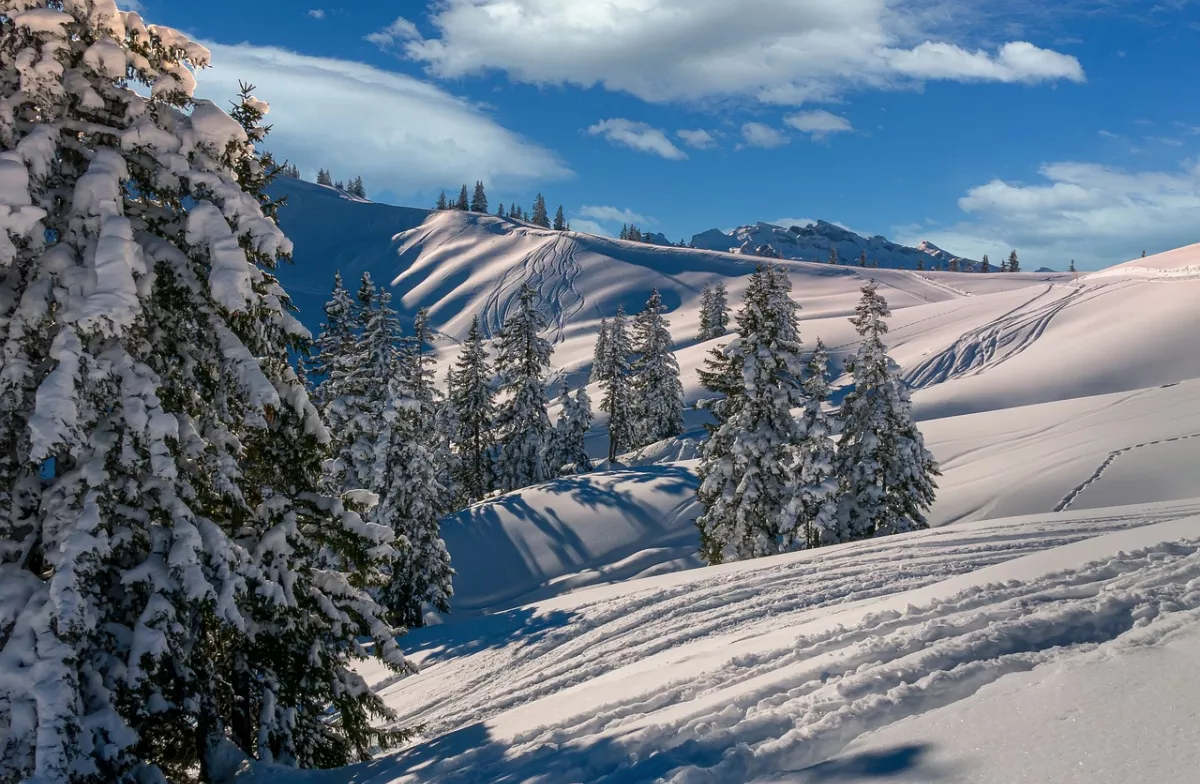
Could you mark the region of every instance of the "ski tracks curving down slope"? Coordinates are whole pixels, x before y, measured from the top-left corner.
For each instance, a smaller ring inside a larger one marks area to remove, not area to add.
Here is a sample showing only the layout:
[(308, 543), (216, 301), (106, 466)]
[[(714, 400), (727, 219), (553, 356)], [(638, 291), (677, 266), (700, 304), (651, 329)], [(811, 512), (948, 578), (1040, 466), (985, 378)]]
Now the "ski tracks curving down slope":
[(425, 724), (426, 743), (375, 764), (353, 781), (470, 784), (499, 781), (706, 782), (749, 781), (821, 763), (864, 733), (968, 697), (997, 679), (1142, 635), (1143, 640), (1200, 619), (1200, 519), (1183, 517), (1200, 505), (1196, 502), (1089, 514), (1078, 513), (975, 524), (593, 589), (480, 619), (415, 632), (408, 640), (426, 674), (391, 685), (383, 693), (406, 725)]
[(487, 333), (493, 335), (498, 333), (509, 308), (517, 299), (523, 286), (528, 285), (537, 292), (539, 305), (554, 331), (553, 342), (561, 341), (566, 323), (585, 307), (586, 300), (575, 285), (581, 269), (576, 257), (576, 244), (564, 236), (550, 236), (533, 252), (521, 258), (518, 264), (504, 270), (486, 299), (481, 316), (481, 321)]

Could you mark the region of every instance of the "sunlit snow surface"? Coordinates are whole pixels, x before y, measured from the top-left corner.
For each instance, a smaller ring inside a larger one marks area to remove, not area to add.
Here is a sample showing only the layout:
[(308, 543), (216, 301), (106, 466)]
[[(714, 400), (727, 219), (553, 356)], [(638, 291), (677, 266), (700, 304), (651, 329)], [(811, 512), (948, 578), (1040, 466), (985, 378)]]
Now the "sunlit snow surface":
[[(893, 308), (888, 345), (910, 384), (920, 425), (943, 471), (929, 532), (707, 569), (696, 568), (694, 448), (661, 444), (627, 467), (559, 480), (473, 506), (442, 525), (459, 576), (454, 614), (401, 640), (424, 672), (401, 682), (369, 672), (405, 725), (426, 726), (416, 745), (349, 770), (297, 774), (259, 767), (246, 772), (245, 781), (394, 782), (1087, 782), (1196, 782), (1200, 679), (1200, 436), (1200, 245), (1089, 274), (953, 274), (788, 264), (808, 345), (819, 336), (834, 349), (835, 365), (856, 347), (848, 317), (866, 280), (874, 277)], [(598, 320), (620, 305), (635, 312), (653, 286), (664, 290), (689, 405), (705, 395), (694, 373), (715, 342), (697, 343), (699, 293), (706, 283), (724, 280), (735, 306), (752, 266), (745, 256), (651, 247), (569, 233), (559, 234), (492, 217), (406, 212), (341, 200), (339, 216), (371, 209), (371, 235), (349, 241), (341, 258), (389, 283), (405, 313), (429, 306), (445, 368), (474, 315), (494, 331), (523, 282), (539, 290), (555, 342), (555, 388), (586, 380)], [(334, 266), (306, 256), (304, 264), (280, 273), (289, 289), (327, 292)], [(302, 256), (321, 228), (308, 198), (308, 228), (285, 226)], [(605, 449), (602, 415), (589, 444), (598, 457)], [(698, 434), (703, 413), (688, 412), (689, 436)]]

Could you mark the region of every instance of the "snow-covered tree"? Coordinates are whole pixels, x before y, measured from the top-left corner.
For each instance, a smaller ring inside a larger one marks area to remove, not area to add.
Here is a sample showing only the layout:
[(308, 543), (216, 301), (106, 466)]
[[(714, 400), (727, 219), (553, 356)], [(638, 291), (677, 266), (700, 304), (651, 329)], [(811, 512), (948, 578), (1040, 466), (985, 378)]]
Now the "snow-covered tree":
[(335, 182), (333, 187), (339, 191), (345, 191), (345, 185), (343, 181), (339, 180)]
[(858, 539), (928, 528), (924, 513), (934, 501), (938, 468), (912, 418), (908, 389), (889, 359), (883, 339), (887, 332), (888, 307), (873, 281), (862, 288), (862, 297), (852, 321), (862, 341), (856, 353), (845, 362), (855, 385), (843, 400), (840, 416), (842, 433), (838, 448), (836, 472), (840, 482), (839, 527), (843, 538)]
[(495, 443), (494, 434), (495, 409), (491, 370), (479, 320), (477, 315), (473, 320), (465, 343), (456, 363), (449, 390), (449, 397), (455, 408), (457, 419), (457, 433), (454, 440), (459, 452), (459, 471), (457, 483), (464, 499), (469, 502), (480, 500), (490, 492), (493, 486), (492, 463)]
[(496, 213), (496, 217), (508, 217), (504, 207), (504, 203), (500, 203), (497, 208)]
[(441, 211), (448, 209), (449, 206), (444, 189), (440, 193), (435, 205), (435, 209)]
[[(275, 221), (277, 205), (263, 193), (275, 162), (256, 151), (267, 106), (245, 87), (231, 116), (211, 102), (193, 99), (194, 69), (208, 65), (209, 51), (173, 29), (148, 25), (110, 0), (14, 1), (0, 5), (0, 174), (6, 215), (0, 235), (0, 668), (0, 781), (132, 782), (211, 780), (216, 760), (234, 747), (246, 756), (304, 767), (342, 765), (395, 738), (372, 727), (394, 716), (353, 669), (354, 660), (374, 653), (399, 671), (410, 670), (368, 589), (391, 558), (391, 534), (349, 508), (363, 497), (332, 498), (322, 492), (322, 468), (330, 436), (297, 376), (293, 358), (310, 343), (273, 271), (292, 251)], [(338, 572), (325, 568), (324, 554), (336, 556)]]
[(1008, 272), (1020, 272), (1020, 265), (1017, 252), (1014, 248), (1011, 252), (1008, 258)]
[(991, 271), (991, 267), (988, 255), (984, 254), (982, 258), (980, 268), (981, 272), (985, 273), (989, 273)]
[(726, 334), (729, 321), (729, 309), (725, 284), (721, 280), (703, 289), (701, 300), (700, 321), (700, 340), (709, 340)]
[(553, 224), (554, 231), (564, 231), (567, 227), (562, 205), (559, 205), (556, 212)]
[(845, 537), (839, 527), (837, 517), (839, 487), (834, 471), (836, 460), (836, 449), (833, 437), (836, 433), (836, 422), (825, 410), (830, 390), (828, 375), (828, 354), (824, 343), (818, 339), (815, 349), (806, 365), (802, 389), (805, 401), (801, 422), (803, 438), (798, 450), (794, 473), (799, 491), (794, 499), (797, 522), (795, 528), (796, 545), (804, 549), (845, 541)]
[(439, 520), (448, 511), (450, 491), (443, 482), (446, 475), (437, 458), (438, 435), (429, 343), (430, 337), (426, 313), (422, 309), (414, 321), (413, 330), (387, 382), (387, 391), (375, 444), (373, 486), (380, 497), (373, 520), (394, 530), (399, 555), (379, 596), (394, 625), (423, 626), (426, 602), (442, 613), (449, 610), (453, 572), (444, 542), (440, 539)]
[(610, 353), (609, 344), (610, 328), (607, 318), (602, 318), (595, 343), (592, 366), (589, 380), (594, 382), (606, 378), (609, 372), (609, 365)]
[(469, 211), (469, 202), (467, 186), (464, 183), (461, 187), (460, 193), (454, 205), (454, 209), (461, 211)]
[(608, 414), (608, 427), (610, 439), (609, 459), (612, 463), (621, 451), (635, 446), (636, 436), (636, 415), (633, 399), (631, 357), (633, 350), (624, 309), (620, 305), (609, 326), (602, 374), (599, 379), (603, 393), (601, 409)]
[(701, 555), (711, 564), (779, 553), (795, 539), (797, 480), (794, 467), (803, 437), (801, 424), (791, 410), (804, 405), (801, 352), (795, 304), (790, 297), (790, 281), (784, 272), (761, 265), (750, 278), (742, 308), (737, 315), (739, 338), (711, 356), (702, 378), (716, 391), (731, 397), (715, 408), (718, 424), (702, 447), (698, 494), (705, 511), (696, 521), (701, 533)]
[(592, 417), (589, 398), (585, 387), (581, 387), (576, 393), (575, 398), (571, 396), (569, 387), (564, 384), (562, 396), (562, 407), (555, 429), (552, 469), (560, 472), (566, 467), (570, 473), (584, 473), (590, 471), (591, 465), (586, 449), (586, 437), (591, 427)]
[(344, 363), (353, 352), (356, 344), (355, 325), (356, 312), (353, 298), (344, 286), (341, 274), (336, 272), (331, 298), (324, 306), (325, 319), (320, 326), (320, 332), (313, 344), (313, 350), (310, 354), (308, 372), (317, 384), (313, 397), (314, 404), (322, 411), (328, 401), (337, 397), (336, 389), (346, 370)]
[(496, 367), (500, 378), (500, 391), (503, 396), (496, 418), (498, 436), (497, 479), (501, 488), (507, 491), (544, 481), (553, 474), (545, 462), (553, 430), (547, 414), (547, 400), (544, 385), (552, 351), (549, 341), (540, 335), (546, 324), (535, 303), (536, 292), (526, 284), (522, 289), (517, 307), (508, 314), (500, 332)]
[(327, 186), (332, 186), (333, 184), (331, 174), (328, 169), (319, 169), (317, 175), (316, 184)]
[(477, 181), (474, 190), (470, 204), (470, 210), (473, 212), (484, 213), (488, 213), (488, 202), (485, 191), (483, 181)]
[(540, 192), (535, 199), (532, 215), (531, 222), (539, 227), (550, 228), (551, 225), (544, 197)]
[(666, 310), (659, 292), (655, 288), (643, 310), (635, 317), (633, 327), (633, 350), (637, 357), (632, 366), (632, 382), (635, 422), (634, 427), (635, 445), (643, 445), (679, 435), (683, 432), (683, 393), (678, 362), (673, 352), (669, 324), (663, 315)]
[(361, 198), (366, 198), (366, 192), (361, 176), (356, 176), (349, 184), (346, 190), (348, 194)]

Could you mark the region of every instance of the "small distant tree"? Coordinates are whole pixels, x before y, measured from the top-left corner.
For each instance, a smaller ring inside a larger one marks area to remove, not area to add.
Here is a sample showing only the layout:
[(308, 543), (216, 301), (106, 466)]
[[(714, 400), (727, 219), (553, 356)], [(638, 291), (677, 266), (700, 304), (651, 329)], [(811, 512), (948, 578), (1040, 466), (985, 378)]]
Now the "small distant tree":
[(600, 408), (609, 415), (608, 427), (610, 439), (609, 460), (613, 463), (620, 452), (635, 445), (635, 413), (632, 395), (631, 375), (632, 371), (630, 363), (632, 348), (627, 326), (627, 320), (623, 307), (618, 306), (616, 314), (609, 326), (601, 385), (604, 394)]
[(329, 170), (323, 168), (318, 170), (316, 181), (317, 184), (327, 186), (332, 186), (333, 182)]
[(445, 192), (442, 191), (439, 196), (435, 205), (435, 209), (440, 211), (448, 209), (448, 204)]
[(959, 260), (956, 258), (951, 258), (948, 263), (948, 271), (953, 272), (959, 272)]
[(988, 255), (984, 254), (981, 261), (980, 266), (980, 271), (983, 273), (988, 273), (991, 271), (991, 267)]
[(865, 250), (862, 251), (858, 260), (858, 267), (867, 267), (867, 255)]
[(593, 360), (590, 377), (591, 382), (599, 381), (607, 377), (610, 357), (609, 346), (609, 323), (607, 318), (602, 318), (595, 344)]
[(501, 329), (496, 367), (500, 377), (500, 390), (504, 397), (496, 417), (499, 445), (497, 469), (499, 485), (507, 491), (544, 481), (551, 475), (546, 463), (547, 451), (550, 447), (552, 428), (547, 413), (547, 401), (544, 382), (553, 349), (548, 341), (539, 334), (547, 326), (535, 302), (536, 292), (526, 284), (521, 291), (517, 307), (510, 312)]
[(469, 202), (467, 186), (464, 183), (461, 187), (459, 196), (454, 206), (455, 209), (461, 211), (469, 211)]
[(623, 224), (619, 234), (619, 239), (624, 240), (629, 240), (629, 228), (627, 224)]
[(719, 281), (704, 288), (701, 298), (700, 321), (700, 340), (709, 340), (724, 335), (727, 331), (729, 320), (729, 310), (726, 287), (723, 282)]
[(534, 202), (532, 218), (531, 222), (535, 225), (545, 228), (550, 228), (551, 225), (544, 197), (540, 192), (536, 197)]
[(1146, 255), (1146, 250), (1143, 250), (1141, 253), (1141, 258), (1145, 258), (1147, 254)]
[(925, 267), (924, 266), (924, 260), (922, 257), (918, 257), (916, 264), (916, 271), (924, 271)]
[(1008, 261), (1008, 272), (1020, 272), (1020, 266), (1017, 253), (1015, 249), (1011, 251)]
[(470, 211), (480, 213), (488, 213), (488, 203), (483, 182), (478, 180), (475, 185), (474, 192), (470, 204)]
[(351, 181), (346, 192), (359, 198), (366, 198), (366, 191), (361, 176), (356, 176), (354, 180)]
[(343, 181), (339, 180), (335, 182), (333, 187), (338, 190), (345, 192), (345, 186)]
[(555, 430), (552, 470), (573, 473), (584, 473), (591, 470), (591, 462), (586, 450), (586, 438), (591, 426), (592, 416), (590, 401), (585, 388), (581, 387), (573, 398), (569, 389), (564, 385), (561, 411)]
[(455, 408), (457, 431), (453, 439), (459, 453), (457, 486), (464, 500), (469, 503), (484, 498), (492, 489), (492, 458), (495, 442), (494, 438), (495, 410), (492, 375), (479, 318), (475, 316), (454, 369), (448, 391), (449, 398)]
[(1072, 273), (1076, 272), (1075, 260), (1072, 258), (1069, 264), (1068, 272)]
[(828, 264), (835, 265), (839, 264), (839, 258), (837, 249), (835, 247), (831, 248), (828, 260)]
[(506, 214), (503, 203), (500, 203), (497, 208), (496, 213), (496, 217), (506, 217)]
[(554, 231), (564, 231), (567, 227), (562, 205), (559, 205), (556, 212), (553, 224)]
[(633, 329), (633, 350), (637, 357), (633, 364), (633, 380), (635, 424), (633, 429), (637, 445), (643, 445), (680, 435), (683, 431), (683, 393), (678, 362), (673, 352), (669, 324), (664, 315), (666, 309), (656, 288), (641, 312), (635, 317)]

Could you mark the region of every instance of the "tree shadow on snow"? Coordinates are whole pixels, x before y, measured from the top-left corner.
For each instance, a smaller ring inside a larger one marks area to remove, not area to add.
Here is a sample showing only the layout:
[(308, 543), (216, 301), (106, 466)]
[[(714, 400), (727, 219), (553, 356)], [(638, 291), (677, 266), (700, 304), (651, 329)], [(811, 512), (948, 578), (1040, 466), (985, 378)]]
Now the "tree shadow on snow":
[(537, 614), (531, 607), (521, 607), (492, 614), (471, 617), (465, 622), (453, 622), (412, 630), (401, 641), (402, 645), (419, 649), (426, 653), (428, 662), (437, 662), (465, 656), (485, 650), (498, 649), (514, 646), (518, 651), (521, 646), (537, 643), (549, 634), (570, 624), (575, 613), (559, 610)]
[(927, 758), (933, 747), (931, 744), (916, 743), (900, 745), (875, 751), (868, 751), (834, 758), (801, 771), (794, 781), (798, 784), (838, 784), (891, 779), (903, 774), (918, 774), (921, 782), (937, 782), (954, 780), (944, 766), (931, 763)]

